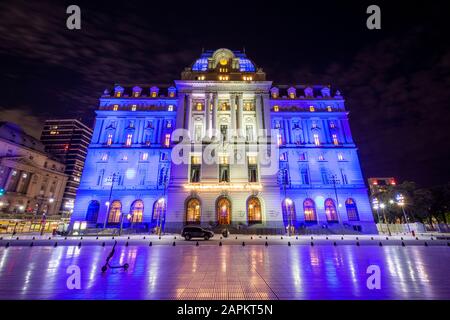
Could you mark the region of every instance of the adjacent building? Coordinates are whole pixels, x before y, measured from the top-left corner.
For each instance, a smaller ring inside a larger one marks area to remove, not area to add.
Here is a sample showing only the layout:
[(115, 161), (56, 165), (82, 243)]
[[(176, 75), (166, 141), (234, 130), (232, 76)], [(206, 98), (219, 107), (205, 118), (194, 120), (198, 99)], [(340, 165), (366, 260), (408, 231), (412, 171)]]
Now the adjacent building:
[(352, 232), (375, 233), (376, 230), (355, 144), (351, 134), (345, 102), (340, 92), (327, 85), (278, 85), (267, 79), (263, 70), (255, 65), (243, 52), (221, 49), (214, 51), (206, 51), (190, 66), (183, 71), (180, 79), (169, 85), (115, 85), (112, 91), (106, 90), (101, 97), (93, 135), (89, 148), (72, 218), (72, 225), (78, 227), (82, 224), (92, 227), (124, 227), (148, 229), (161, 226), (165, 231), (179, 231), (184, 225), (191, 224), (229, 229), (234, 232), (248, 233), (321, 232)]
[(68, 178), (61, 205), (61, 211), (66, 214), (70, 214), (73, 210), (75, 197), (80, 181), (87, 153), (87, 149), (92, 137), (92, 129), (87, 126), (77, 119), (57, 119), (45, 121), (41, 137), (41, 141), (45, 147), (45, 151), (55, 156), (65, 164), (65, 172)]
[(19, 127), (12, 123), (4, 122), (0, 122), (0, 188), (2, 191), (2, 196), (0, 196), (0, 211), (10, 213), (23, 213), (37, 215), (54, 215), (59, 213), (67, 178), (64, 164), (55, 160), (52, 156), (46, 153), (44, 146), (40, 141), (27, 134)]

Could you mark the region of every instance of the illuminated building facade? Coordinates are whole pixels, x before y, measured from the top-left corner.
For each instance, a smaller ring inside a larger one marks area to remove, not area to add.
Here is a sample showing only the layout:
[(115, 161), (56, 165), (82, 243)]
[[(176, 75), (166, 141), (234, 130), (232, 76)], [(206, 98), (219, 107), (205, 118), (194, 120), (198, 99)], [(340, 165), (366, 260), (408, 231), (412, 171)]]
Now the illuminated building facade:
[(61, 211), (69, 215), (73, 209), (77, 189), (79, 185), (87, 153), (87, 149), (92, 137), (92, 130), (80, 121), (76, 119), (54, 119), (52, 120), (46, 120), (44, 126), (41, 136), (41, 141), (44, 145), (47, 152), (57, 157), (65, 164), (65, 172), (68, 176), (68, 180), (66, 186), (61, 206)]
[(64, 164), (58, 161), (45, 151), (43, 144), (38, 140), (27, 134), (19, 127), (12, 123), (0, 121), (0, 211), (11, 213), (36, 215), (39, 219), (42, 214), (51, 215), (59, 214), (59, 210), (68, 176), (64, 173), (65, 169)]
[(119, 226), (147, 229), (161, 226), (166, 231), (179, 231), (183, 225), (192, 224), (222, 228), (226, 227), (233, 232), (251, 233), (318, 232), (355, 232), (372, 233), (376, 231), (355, 145), (351, 134), (343, 97), (337, 90), (333, 95), (329, 86), (294, 85), (290, 86), (274, 85), (266, 76), (243, 52), (221, 49), (214, 51), (206, 51), (189, 67), (182, 72), (181, 78), (170, 87), (116, 85), (113, 92), (106, 91), (101, 98), (92, 140), (89, 149), (72, 219), (73, 226), (85, 222), (88, 227)]

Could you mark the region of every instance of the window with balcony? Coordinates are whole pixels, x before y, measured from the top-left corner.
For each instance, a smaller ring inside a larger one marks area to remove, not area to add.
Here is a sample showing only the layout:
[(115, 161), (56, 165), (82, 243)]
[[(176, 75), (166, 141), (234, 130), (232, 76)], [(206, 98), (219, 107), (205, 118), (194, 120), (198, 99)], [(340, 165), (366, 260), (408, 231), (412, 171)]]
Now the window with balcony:
[(191, 159), (190, 178), (190, 182), (195, 183), (196, 183), (200, 182), (201, 164), (201, 156), (192, 156)]

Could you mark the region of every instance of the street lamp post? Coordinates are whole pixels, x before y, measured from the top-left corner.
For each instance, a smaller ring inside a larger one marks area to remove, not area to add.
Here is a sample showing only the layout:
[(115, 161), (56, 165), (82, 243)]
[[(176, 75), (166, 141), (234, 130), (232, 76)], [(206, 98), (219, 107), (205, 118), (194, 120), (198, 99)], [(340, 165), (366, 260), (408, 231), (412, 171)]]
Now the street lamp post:
[(385, 209), (386, 205), (384, 203), (380, 203), (380, 207), (382, 210), (383, 215), (385, 224), (386, 224), (389, 236), (391, 236), (391, 232), (389, 226), (389, 225), (386, 218)]
[(111, 186), (110, 190), (109, 197), (108, 201), (105, 203), (107, 206), (107, 210), (104, 221), (103, 229), (106, 229), (107, 220), (109, 213), (109, 207), (111, 203), (111, 200), (113, 188), (116, 176), (116, 173), (113, 173), (111, 182)]
[[(373, 208), (376, 210), (378, 223), (382, 226), (381, 221), (380, 215), (379, 212), (379, 202), (377, 198), (373, 198), (372, 202), (373, 204)], [(382, 228), (381, 229), (381, 231), (383, 231)]]
[(398, 205), (401, 207), (404, 218), (408, 228), (409, 233), (411, 233), (411, 230), (409, 225), (408, 218), (405, 211), (404, 207), (405, 205), (404, 198), (402, 194), (398, 194), (397, 197)]
[(331, 182), (332, 180), (335, 195), (336, 203), (336, 210), (338, 218), (338, 221), (342, 228), (343, 225), (342, 222), (340, 215), (339, 206), (339, 201), (337, 191), (336, 184), (340, 182), (335, 174), (331, 175)]

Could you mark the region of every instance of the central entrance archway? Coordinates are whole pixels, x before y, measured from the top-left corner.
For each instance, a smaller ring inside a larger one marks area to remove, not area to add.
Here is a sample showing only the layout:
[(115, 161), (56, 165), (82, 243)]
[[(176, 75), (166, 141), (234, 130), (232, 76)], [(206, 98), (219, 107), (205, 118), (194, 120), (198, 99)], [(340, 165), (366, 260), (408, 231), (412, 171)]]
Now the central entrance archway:
[(216, 209), (217, 215), (218, 224), (223, 225), (229, 225), (231, 222), (231, 203), (229, 199), (225, 197), (220, 197), (217, 201)]

